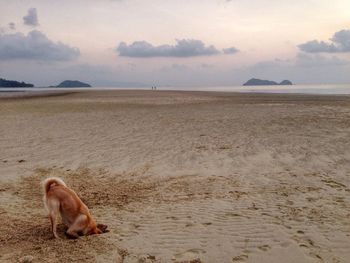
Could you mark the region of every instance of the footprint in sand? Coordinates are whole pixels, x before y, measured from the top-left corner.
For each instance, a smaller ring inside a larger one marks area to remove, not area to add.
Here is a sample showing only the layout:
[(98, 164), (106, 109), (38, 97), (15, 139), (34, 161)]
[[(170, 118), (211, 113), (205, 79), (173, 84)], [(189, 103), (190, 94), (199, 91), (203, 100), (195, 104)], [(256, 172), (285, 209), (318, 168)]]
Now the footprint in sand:
[(193, 248), (195, 249), (191, 249), (184, 251), (186, 252), (175, 254), (174, 257), (177, 260), (185, 260), (185, 262), (188, 262), (188, 260), (197, 259), (198, 259), (201, 254), (205, 254), (206, 252), (205, 250), (199, 249)]
[(240, 262), (244, 261), (248, 259), (248, 255), (244, 254), (242, 255), (236, 256), (232, 258), (232, 262)]
[(268, 245), (264, 245), (260, 246), (257, 248), (263, 251), (267, 251), (271, 249), (272, 248)]
[(340, 188), (345, 188), (347, 187), (343, 184), (339, 182), (335, 181), (331, 179), (322, 179), (321, 181), (325, 183), (326, 185), (330, 187), (339, 189)]

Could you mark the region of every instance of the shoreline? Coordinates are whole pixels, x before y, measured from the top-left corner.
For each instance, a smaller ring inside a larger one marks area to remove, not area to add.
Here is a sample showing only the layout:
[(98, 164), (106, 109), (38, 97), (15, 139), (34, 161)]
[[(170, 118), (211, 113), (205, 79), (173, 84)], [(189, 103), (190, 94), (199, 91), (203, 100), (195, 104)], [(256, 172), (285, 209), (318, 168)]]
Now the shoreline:
[[(168, 87), (158, 87), (157, 91), (166, 91), (189, 92), (215, 92), (234, 93), (277, 94), (300, 94), (323, 95), (350, 95), (350, 84), (294, 84), (296, 85), (280, 86), (278, 85), (270, 86), (207, 86), (202, 87), (198, 86), (176, 87), (166, 86)], [(15, 91), (44, 91), (53, 92), (72, 91), (76, 92), (93, 91), (125, 91), (129, 90), (138, 91), (151, 91), (151, 87), (146, 86), (144, 87), (101, 87), (79, 88), (68, 88), (46, 87), (22, 88), (0, 88), (0, 95), (8, 90), (18, 89)]]
[(42, 91), (38, 90), (32, 91), (27, 90), (25, 91), (0, 91), (0, 99), (17, 99), (31, 97), (41, 97), (62, 96), (72, 94), (76, 94), (93, 93), (97, 94), (102, 93), (121, 93), (119, 94), (128, 93), (135, 93), (137, 96), (137, 93), (148, 93), (157, 95), (157, 93), (176, 93), (206, 95), (217, 95), (230, 97), (237, 96), (254, 96), (269, 97), (267, 96), (276, 97), (312, 97), (316, 98), (318, 97), (322, 98), (324, 97), (335, 98), (342, 97), (346, 98), (350, 98), (350, 94), (321, 94), (299, 93), (258, 92), (254, 92), (220, 91), (210, 91), (188, 90), (161, 90), (135, 89), (100, 89), (102, 90), (95, 89), (91, 90), (87, 89), (59, 90), (46, 90)]

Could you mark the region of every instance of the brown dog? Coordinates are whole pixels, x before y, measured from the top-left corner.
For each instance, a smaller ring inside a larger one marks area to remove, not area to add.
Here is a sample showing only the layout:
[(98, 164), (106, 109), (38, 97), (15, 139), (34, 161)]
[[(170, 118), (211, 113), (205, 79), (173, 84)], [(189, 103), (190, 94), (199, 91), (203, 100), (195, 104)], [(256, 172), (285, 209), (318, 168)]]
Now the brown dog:
[(81, 235), (86, 235), (99, 234), (107, 232), (107, 225), (98, 224), (98, 226), (92, 217), (87, 206), (84, 204), (74, 191), (67, 187), (65, 183), (60, 178), (52, 177), (43, 181), (44, 193), (44, 204), (49, 216), (54, 237), (58, 239), (56, 224), (57, 226), (57, 217), (60, 212), (63, 223), (68, 227), (66, 234), (69, 238), (77, 238)]

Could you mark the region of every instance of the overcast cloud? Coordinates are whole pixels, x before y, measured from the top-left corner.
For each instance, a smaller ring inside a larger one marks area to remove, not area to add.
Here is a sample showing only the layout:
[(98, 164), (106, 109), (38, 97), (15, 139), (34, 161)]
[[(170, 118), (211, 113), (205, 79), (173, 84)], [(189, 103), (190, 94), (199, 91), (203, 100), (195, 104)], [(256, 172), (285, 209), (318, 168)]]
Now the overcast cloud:
[(67, 45), (60, 42), (55, 42), (47, 38), (47, 36), (38, 30), (34, 30), (25, 35), (23, 33), (5, 34), (0, 34), (0, 60), (22, 59), (29, 60), (31, 59), (36, 60), (55, 61), (70, 60), (74, 59), (80, 55), (79, 49)]
[(239, 52), (239, 50), (238, 49), (234, 47), (229, 47), (231, 48), (224, 48), (223, 51), (224, 54), (233, 54)]
[(342, 30), (335, 33), (331, 39), (330, 37), (330, 42), (321, 41), (315, 40), (309, 41), (298, 46), (300, 50), (310, 53), (320, 53), (322, 52), (327, 53), (331, 53), (350, 52), (350, 30)]
[[(164, 44), (166, 45), (155, 46), (145, 41), (136, 41), (129, 45), (122, 41), (116, 49), (120, 56), (131, 57), (184, 57), (207, 56), (219, 54), (221, 53), (214, 45), (206, 46), (201, 40), (189, 39), (183, 39), (181, 40), (176, 40), (176, 45), (172, 45)], [(233, 47), (230, 48), (226, 49), (225, 55), (227, 53), (234, 53), (239, 51)]]
[[(39, 85), (54, 85), (65, 79), (76, 79), (88, 82), (96, 86), (111, 85), (130, 83), (141, 83), (160, 86), (165, 85), (183, 86), (200, 85), (239, 85), (254, 77), (279, 81), (288, 78), (294, 83), (350, 83), (350, 35), (349, 20), (350, 0), (335, 0), (331, 6), (329, 0), (283, 1), (262, 0), (256, 1), (220, 0), (164, 1), (86, 0), (82, 1), (60, 0), (12, 0), (0, 2), (0, 77), (30, 82)], [(320, 23), (320, 17), (324, 18)]]
[(15, 23), (11, 22), (9, 23), (8, 24), (9, 29), (14, 30), (16, 29), (16, 27)]
[(28, 11), (27, 15), (23, 17), (23, 21), (25, 25), (34, 26), (34, 27), (39, 25), (38, 19), (37, 12), (36, 8), (29, 8)]

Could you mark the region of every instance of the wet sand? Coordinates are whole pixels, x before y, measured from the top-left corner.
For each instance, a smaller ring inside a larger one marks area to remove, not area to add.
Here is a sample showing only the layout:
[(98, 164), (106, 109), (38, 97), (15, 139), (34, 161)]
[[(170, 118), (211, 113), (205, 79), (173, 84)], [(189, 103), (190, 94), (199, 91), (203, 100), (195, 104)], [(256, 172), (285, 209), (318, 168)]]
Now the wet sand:
[[(87, 91), (73, 93), (0, 96), (0, 262), (17, 262), (28, 258), (35, 262), (299, 262), (348, 262), (350, 255), (350, 96), (333, 96), (196, 92), (156, 91)], [(75, 240), (67, 240), (64, 235), (64, 225), (59, 226), (60, 240), (52, 239), (49, 222), (43, 207), (40, 181), (49, 176), (59, 176), (80, 195), (98, 221), (109, 226), (110, 232), (102, 235), (85, 237)]]

